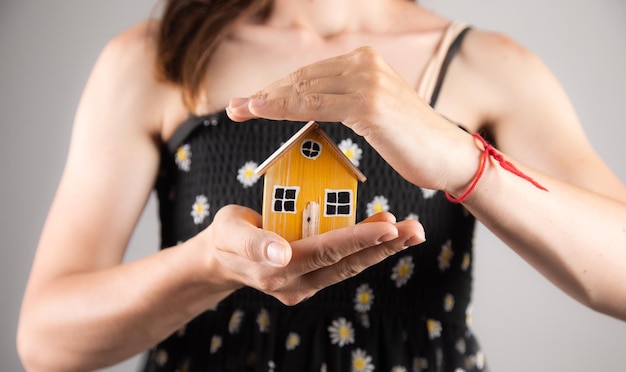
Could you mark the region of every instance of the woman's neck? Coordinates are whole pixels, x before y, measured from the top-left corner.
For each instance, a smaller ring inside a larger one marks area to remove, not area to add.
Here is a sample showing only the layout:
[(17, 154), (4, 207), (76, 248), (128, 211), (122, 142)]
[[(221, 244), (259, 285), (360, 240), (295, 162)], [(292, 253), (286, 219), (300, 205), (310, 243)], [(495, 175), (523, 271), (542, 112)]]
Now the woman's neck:
[(295, 29), (300, 32), (321, 38), (328, 39), (348, 33), (361, 32), (382, 33), (395, 31), (404, 9), (408, 7), (416, 8), (415, 4), (406, 0), (274, 0), (274, 10), (265, 24), (270, 27)]

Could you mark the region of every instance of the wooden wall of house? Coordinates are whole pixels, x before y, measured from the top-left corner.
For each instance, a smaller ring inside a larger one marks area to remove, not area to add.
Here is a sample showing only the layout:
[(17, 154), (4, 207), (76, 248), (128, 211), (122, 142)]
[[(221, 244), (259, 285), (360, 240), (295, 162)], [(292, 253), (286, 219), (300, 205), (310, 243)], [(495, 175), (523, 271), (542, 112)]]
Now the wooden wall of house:
[[(355, 224), (356, 202), (356, 194), (358, 181), (354, 173), (338, 160), (337, 154), (326, 141), (317, 131), (312, 131), (308, 135), (279, 157), (265, 174), (264, 187), (263, 227), (277, 233), (290, 241), (302, 238), (302, 213), (310, 201), (317, 202), (320, 206), (319, 232), (324, 232)], [(324, 217), (324, 198), (326, 189), (332, 189), (351, 190), (353, 195), (351, 216)], [(272, 207), (272, 197), (275, 185), (286, 186), (299, 186), (299, 191), (296, 203), (296, 213), (274, 213)], [(301, 153), (301, 144), (308, 139), (312, 139), (322, 145), (322, 151), (316, 159), (305, 158)]]

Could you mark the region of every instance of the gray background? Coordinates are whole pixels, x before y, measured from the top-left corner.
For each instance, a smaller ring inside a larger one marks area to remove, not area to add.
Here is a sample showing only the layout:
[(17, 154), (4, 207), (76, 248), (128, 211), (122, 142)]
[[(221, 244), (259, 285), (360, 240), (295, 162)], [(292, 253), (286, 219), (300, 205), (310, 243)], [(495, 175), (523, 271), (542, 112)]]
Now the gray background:
[[(2, 165), (0, 203), (0, 371), (22, 371), (14, 344), (19, 305), (41, 228), (63, 168), (75, 108), (90, 70), (104, 44), (116, 34), (132, 24), (153, 14), (155, 0), (119, 0), (97, 1), (75, 0), (0, 0), (0, 161)], [(626, 41), (626, 3), (622, 0), (573, 1), (561, 0), (498, 1), (494, 0), (429, 0), (421, 3), (453, 18), (465, 20), (481, 27), (505, 32), (538, 54), (555, 73), (570, 94), (592, 143), (622, 180), (626, 180), (626, 165), (623, 161), (626, 134), (623, 102), (626, 97)], [(560, 292), (482, 227), (478, 229), (475, 278), (474, 327), (494, 371), (626, 371), (626, 324), (585, 308)], [(127, 260), (155, 251), (158, 242), (155, 203), (151, 201), (133, 238)], [(135, 358), (108, 371), (133, 371), (139, 359)]]

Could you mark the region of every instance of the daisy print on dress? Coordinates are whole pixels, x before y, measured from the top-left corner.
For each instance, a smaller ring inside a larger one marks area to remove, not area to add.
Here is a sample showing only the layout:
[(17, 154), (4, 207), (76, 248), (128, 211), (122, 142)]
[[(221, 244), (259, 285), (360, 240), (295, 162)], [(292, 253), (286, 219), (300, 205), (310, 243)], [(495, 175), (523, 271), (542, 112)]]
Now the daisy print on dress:
[(444, 296), (443, 305), (444, 311), (449, 312), (453, 309), (455, 302), (454, 296), (451, 294), (447, 294)]
[(179, 169), (184, 171), (189, 172), (191, 165), (191, 155), (192, 157), (191, 147), (189, 144), (185, 144), (177, 148), (175, 155), (175, 162)]
[(238, 171), (237, 178), (242, 185), (246, 188), (254, 185), (258, 181), (260, 177), (254, 172), (258, 166), (257, 162), (251, 161), (247, 161)]
[(354, 343), (354, 329), (351, 322), (342, 317), (337, 319), (332, 322), (331, 326), (328, 327), (328, 331), (330, 335), (331, 343), (336, 344), (340, 347), (350, 344)]
[(209, 214), (210, 207), (208, 203), (208, 198), (203, 195), (198, 195), (192, 207), (191, 215), (193, 218), (194, 224), (198, 225), (203, 223), (205, 219)]
[(411, 213), (405, 217), (405, 220), (412, 220), (420, 222), (419, 221), (419, 215), (416, 213)]
[(431, 198), (436, 194), (438, 190), (429, 189), (425, 188), (420, 188), (424, 199), (429, 199)]
[(441, 336), (442, 326), (440, 322), (436, 320), (432, 319), (427, 319), (426, 324), (430, 340), (431, 339), (432, 340), (436, 338)]
[(414, 372), (418, 372), (425, 371), (428, 367), (428, 360), (422, 357), (418, 357), (413, 360), (413, 370)]
[(210, 353), (213, 354), (217, 353), (217, 352), (221, 347), (223, 343), (222, 337), (217, 335), (215, 335), (211, 338), (210, 347)]
[(462, 262), (461, 265), (461, 270), (463, 271), (467, 271), (469, 268), (471, 261), (471, 257), (469, 253), (465, 253), (463, 256)]
[(399, 288), (405, 285), (411, 277), (414, 269), (414, 265), (412, 256), (404, 256), (398, 260), (397, 264), (393, 267), (392, 272), (391, 279), (395, 281), (396, 288)]
[(362, 155), (362, 149), (358, 145), (348, 138), (341, 141), (338, 146), (340, 149), (353, 164), (355, 166), (359, 166)]
[(370, 320), (369, 315), (367, 312), (363, 312), (358, 315), (359, 319), (358, 319), (362, 327), (367, 328), (371, 327), (370, 326)]
[(472, 325), (473, 320), (472, 311), (473, 310), (472, 305), (468, 305), (468, 306), (466, 309), (466, 324), (468, 327)]
[(269, 331), (270, 322), (270, 318), (268, 310), (264, 308), (262, 309), (261, 309), (257, 317), (257, 323), (259, 327), (260, 332), (265, 333)]
[(286, 343), (286, 349), (289, 350), (294, 350), (300, 343), (300, 336), (296, 333), (292, 332), (287, 336)]
[(379, 195), (380, 196), (375, 196), (372, 201), (367, 204), (367, 216), (371, 216), (377, 213), (387, 211), (389, 210), (389, 205), (388, 200), (386, 197)]
[(367, 283), (366, 283), (359, 286), (356, 291), (356, 295), (354, 299), (355, 303), (355, 310), (360, 313), (368, 312), (373, 304), (374, 296), (373, 292)]
[(244, 312), (241, 310), (235, 310), (231, 316), (228, 327), (229, 331), (230, 334), (234, 334), (239, 332), (244, 315)]
[(455, 349), (461, 354), (465, 354), (466, 350), (466, 343), (464, 339), (463, 338), (459, 338), (455, 344)]
[(475, 364), (478, 369), (481, 370), (485, 367), (485, 356), (483, 352), (482, 351), (478, 351), (475, 355)]
[(365, 350), (359, 349), (355, 349), (357, 350), (352, 351), (352, 372), (373, 372), (375, 367), (372, 363), (372, 357), (367, 354)]
[(167, 351), (163, 350), (164, 349), (160, 349), (155, 352), (154, 357), (155, 362), (159, 367), (163, 367), (168, 361), (169, 357)]
[(451, 240), (447, 240), (442, 246), (440, 255), (438, 256), (439, 268), (442, 272), (446, 270), (450, 267), (450, 262), (454, 254), (454, 253), (451, 246)]

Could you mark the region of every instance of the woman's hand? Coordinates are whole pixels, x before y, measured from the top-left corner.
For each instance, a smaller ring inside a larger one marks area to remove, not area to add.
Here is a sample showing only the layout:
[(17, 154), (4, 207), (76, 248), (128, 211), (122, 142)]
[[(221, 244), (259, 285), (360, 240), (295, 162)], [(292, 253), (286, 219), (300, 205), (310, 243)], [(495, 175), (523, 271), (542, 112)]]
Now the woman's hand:
[[(455, 193), (465, 188), (478, 165), (478, 150), (469, 136), (433, 110), (372, 48), (362, 47), (350, 53), (318, 62), (298, 69), (284, 78), (273, 83), (249, 98), (234, 98), (226, 109), (231, 119), (241, 121), (256, 117), (280, 120), (341, 122), (366, 139), (404, 178), (417, 185), (433, 189), (440, 189)], [(457, 159), (465, 159), (466, 164)], [(476, 154), (473, 158), (467, 154)]]
[(213, 247), (210, 262), (210, 268), (207, 273), (214, 281), (216, 277), (225, 279), (223, 284), (235, 288), (243, 286), (250, 286), (275, 297), (285, 304), (294, 305), (311, 296), (321, 289), (355, 275), (388, 257), (409, 246), (419, 244), (425, 240), (422, 226), (415, 221), (396, 222), (394, 216), (388, 213), (379, 213), (354, 226), (340, 229), (289, 243), (275, 233), (261, 229), (261, 216), (252, 210), (244, 207), (231, 205), (223, 208), (217, 213), (213, 222), (202, 235), (203, 247), (209, 246)]

